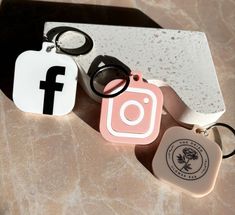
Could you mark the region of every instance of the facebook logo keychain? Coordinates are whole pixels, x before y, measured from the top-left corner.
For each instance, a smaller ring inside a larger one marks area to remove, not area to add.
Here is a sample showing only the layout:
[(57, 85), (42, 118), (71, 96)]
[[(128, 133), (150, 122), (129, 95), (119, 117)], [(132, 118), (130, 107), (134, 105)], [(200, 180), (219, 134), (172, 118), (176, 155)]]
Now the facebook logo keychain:
[(76, 64), (72, 58), (63, 54), (56, 53), (56, 49), (54, 43), (44, 42), (43, 45), (42, 50), (38, 51), (26, 51), (19, 55), (16, 61), (15, 66), (13, 93), (13, 99), (16, 106), (22, 111), (41, 114), (56, 115), (64, 115), (70, 112), (74, 108), (77, 83), (77, 77), (78, 69)]
[[(45, 42), (43, 43), (42, 50), (38, 51), (26, 51), (19, 55), (15, 64), (15, 69), (13, 91), (13, 98), (14, 102), (19, 109), (25, 112), (53, 115), (64, 115), (72, 111), (75, 103), (75, 100), (77, 84), (78, 69), (77, 65), (70, 55), (76, 56), (88, 53), (93, 48), (93, 41), (86, 33), (78, 29), (65, 26), (64, 26), (51, 29), (45, 37)], [(84, 38), (85, 43), (76, 48), (65, 48), (60, 45), (59, 40), (62, 35), (68, 31), (72, 31), (76, 32)], [(57, 49), (62, 53), (56, 53)], [(54, 42), (51, 41), (55, 38)]]

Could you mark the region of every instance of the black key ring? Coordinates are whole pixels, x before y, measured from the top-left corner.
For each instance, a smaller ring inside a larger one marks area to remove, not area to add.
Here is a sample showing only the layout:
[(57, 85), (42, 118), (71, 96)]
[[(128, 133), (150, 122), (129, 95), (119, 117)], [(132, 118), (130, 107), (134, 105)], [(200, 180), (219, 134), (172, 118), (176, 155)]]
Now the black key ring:
[[(224, 127), (231, 131), (234, 135), (235, 137), (235, 132), (234, 128), (233, 128), (230, 126), (224, 123), (216, 123), (214, 124), (213, 124), (207, 128), (205, 129), (205, 133), (206, 132), (211, 129), (218, 126)], [(235, 155), (235, 148), (232, 152), (226, 155), (223, 155), (223, 159), (226, 159), (234, 155)]]
[[(90, 36), (84, 32), (76, 28), (65, 26), (59, 26), (61, 27), (56, 27), (47, 32), (45, 39), (47, 41), (53, 42), (52, 41), (55, 36), (55, 44), (58, 49), (62, 52), (66, 54), (76, 56), (88, 53), (93, 47), (93, 42)], [(85, 39), (85, 44), (80, 47), (74, 49), (64, 48), (59, 45), (59, 40), (62, 35), (69, 31), (73, 31), (83, 35)]]
[[(93, 92), (97, 95), (103, 98), (112, 98), (116, 96), (117, 96), (123, 92), (128, 88), (130, 81), (130, 69), (123, 64), (122, 66), (119, 61), (112, 57), (112, 61), (114, 61), (117, 63), (110, 63), (103, 66), (97, 68), (92, 74), (88, 73), (90, 77), (90, 86)], [(44, 38), (45, 41), (52, 42), (54, 37), (55, 37), (55, 46), (62, 52), (66, 54), (76, 56), (88, 53), (93, 47), (93, 42), (89, 35), (82, 31), (76, 28), (65, 26), (58, 26), (60, 27), (51, 28), (53, 29), (49, 30)], [(119, 91), (113, 94), (105, 94), (101, 93), (96, 90), (94, 85), (94, 81), (97, 76), (104, 71), (110, 69), (117, 70), (123, 74), (125, 78), (126, 82), (123, 88)], [(85, 37), (85, 43), (83, 46), (73, 49), (64, 48), (59, 45), (59, 40), (62, 35), (69, 31), (73, 31), (77, 32), (81, 34)], [(108, 57), (110, 61), (111, 56), (103, 56), (103, 60), (104, 60)]]
[[(93, 92), (97, 95), (103, 98), (112, 98), (117, 96), (123, 92), (128, 88), (130, 81), (130, 73), (125, 68), (120, 65), (110, 64), (99, 67), (92, 75), (91, 73), (90, 80), (90, 85)], [(113, 94), (104, 94), (97, 91), (94, 86), (94, 79), (101, 73), (106, 70), (110, 70), (108, 69), (112, 69), (116, 70), (121, 71), (124, 75), (126, 82), (123, 88), (119, 91)]]

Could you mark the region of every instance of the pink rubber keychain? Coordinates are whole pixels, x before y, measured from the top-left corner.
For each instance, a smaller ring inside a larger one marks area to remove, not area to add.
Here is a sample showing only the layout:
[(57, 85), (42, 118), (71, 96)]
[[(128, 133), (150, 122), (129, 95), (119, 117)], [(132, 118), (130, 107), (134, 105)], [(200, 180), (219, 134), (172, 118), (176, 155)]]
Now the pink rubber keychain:
[(140, 144), (148, 144), (154, 141), (157, 137), (159, 132), (163, 102), (163, 96), (161, 90), (155, 85), (147, 83), (143, 80), (142, 73), (138, 72), (139, 73), (131, 73), (126, 80), (120, 79), (113, 80), (105, 86), (103, 95), (98, 94), (103, 97), (101, 106), (100, 127), (100, 131), (102, 135), (107, 141), (115, 143)]
[(213, 190), (222, 160), (234, 156), (235, 150), (228, 154), (223, 155), (221, 147), (216, 143), (206, 138), (209, 130), (214, 127), (222, 126), (230, 130), (235, 136), (235, 130), (229, 125), (222, 123), (216, 123), (205, 129), (194, 127), (196, 129), (190, 130), (177, 126), (169, 128), (164, 134), (152, 162), (152, 167), (154, 175), (160, 180), (167, 183), (192, 196), (197, 198), (205, 196)]

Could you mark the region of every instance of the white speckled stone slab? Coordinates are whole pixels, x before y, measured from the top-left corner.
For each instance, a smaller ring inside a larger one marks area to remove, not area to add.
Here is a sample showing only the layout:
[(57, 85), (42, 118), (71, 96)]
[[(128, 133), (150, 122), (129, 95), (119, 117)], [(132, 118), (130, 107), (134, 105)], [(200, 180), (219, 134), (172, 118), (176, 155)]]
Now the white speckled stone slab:
[[(157, 80), (162, 80), (171, 86), (163, 92), (167, 108), (174, 118), (179, 121), (190, 124), (206, 125), (215, 122), (225, 111), (225, 107), (212, 58), (206, 36), (203, 32), (196, 32), (176, 30), (171, 30), (151, 28), (133, 27), (87, 24), (69, 23), (47, 22), (44, 28), (44, 34), (54, 27), (63, 26), (68, 26), (75, 27), (87, 33), (92, 39), (94, 43), (94, 47), (88, 54), (74, 58), (77, 63), (87, 72), (88, 68), (95, 57), (99, 55), (109, 55), (117, 58), (134, 71), (142, 71), (144, 78), (154, 83)], [(175, 102), (172, 101), (179, 95)]]

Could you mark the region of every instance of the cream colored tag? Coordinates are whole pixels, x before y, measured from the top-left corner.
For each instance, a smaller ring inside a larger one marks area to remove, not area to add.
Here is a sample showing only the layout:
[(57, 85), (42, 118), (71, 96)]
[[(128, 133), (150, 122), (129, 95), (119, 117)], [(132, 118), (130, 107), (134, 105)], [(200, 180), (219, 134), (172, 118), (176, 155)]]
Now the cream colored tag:
[(212, 191), (214, 187), (219, 169), (222, 159), (222, 152), (220, 148), (216, 143), (209, 140), (203, 136), (199, 134), (194, 133), (194, 131), (185, 129), (181, 127), (172, 127), (166, 131), (163, 137), (155, 155), (153, 161), (152, 165), (154, 174), (161, 180), (169, 184), (179, 188), (183, 191), (195, 197), (202, 197), (206, 195)]

